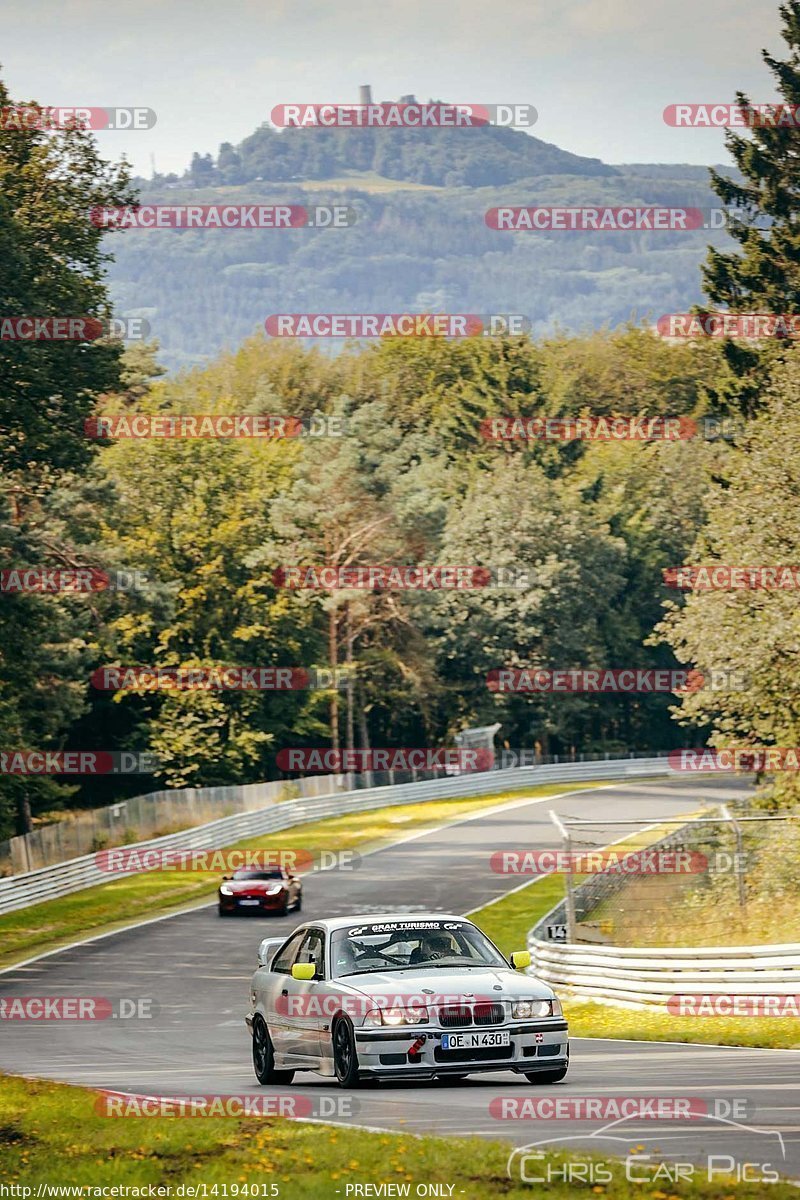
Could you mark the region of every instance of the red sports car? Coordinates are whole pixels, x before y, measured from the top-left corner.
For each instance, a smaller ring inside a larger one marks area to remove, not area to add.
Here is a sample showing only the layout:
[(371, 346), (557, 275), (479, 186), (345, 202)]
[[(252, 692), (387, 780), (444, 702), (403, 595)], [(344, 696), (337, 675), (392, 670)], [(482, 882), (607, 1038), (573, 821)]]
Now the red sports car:
[(242, 912), (286, 914), (290, 910), (300, 912), (302, 901), (302, 881), (282, 867), (265, 869), (239, 869), (230, 877), (224, 877), (218, 892), (218, 911), (221, 916)]

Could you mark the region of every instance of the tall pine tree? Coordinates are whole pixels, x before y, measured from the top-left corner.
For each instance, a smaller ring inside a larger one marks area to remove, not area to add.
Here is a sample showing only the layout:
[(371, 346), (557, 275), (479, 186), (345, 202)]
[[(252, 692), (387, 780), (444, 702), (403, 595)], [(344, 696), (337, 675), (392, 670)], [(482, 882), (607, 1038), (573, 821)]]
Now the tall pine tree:
[[(791, 52), (786, 60), (777, 59), (764, 49), (761, 55), (774, 75), (781, 100), (775, 103), (771, 115), (753, 104), (743, 92), (736, 92), (736, 104), (751, 116), (748, 137), (728, 129), (725, 142), (740, 173), (734, 178), (711, 170), (711, 187), (730, 210), (728, 230), (740, 247), (726, 253), (709, 246), (707, 261), (702, 268), (705, 292), (714, 307), (736, 312), (795, 314), (800, 297), (800, 128), (794, 116), (800, 105), (800, 0), (787, 0), (779, 9), (782, 19), (782, 34)], [(725, 342), (723, 348), (730, 374), (720, 379), (719, 398), (722, 405), (737, 407), (747, 417), (760, 409), (760, 397), (775, 359), (781, 357), (788, 345), (784, 337), (776, 337), (765, 343)]]
[(737, 104), (751, 115), (752, 127), (747, 137), (728, 129), (725, 142), (743, 178), (731, 178), (711, 170), (711, 185), (724, 204), (742, 212), (730, 222), (730, 233), (742, 249), (727, 253), (711, 248), (703, 270), (705, 291), (712, 303), (736, 312), (752, 311), (782, 313), (795, 313), (800, 302), (800, 128), (796, 123), (795, 110), (800, 111), (800, 0), (790, 0), (779, 7), (783, 23), (782, 34), (791, 52), (786, 60), (778, 60), (763, 49), (762, 56), (774, 75), (782, 102), (776, 106), (775, 125), (762, 123), (763, 117), (742, 92), (737, 93)]

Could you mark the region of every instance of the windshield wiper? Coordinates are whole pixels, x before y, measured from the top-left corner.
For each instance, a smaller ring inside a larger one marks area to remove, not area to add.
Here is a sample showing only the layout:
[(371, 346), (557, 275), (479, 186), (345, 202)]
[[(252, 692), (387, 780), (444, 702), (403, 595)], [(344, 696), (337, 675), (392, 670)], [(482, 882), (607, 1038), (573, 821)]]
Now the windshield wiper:
[(339, 978), (348, 977), (355, 975), (368, 974), (379, 972), (390, 972), (402, 970), (407, 970), (408, 966), (383, 967), (377, 966), (344, 973), (338, 976)]
[(429, 966), (435, 969), (498, 969), (499, 966), (485, 963), (468, 963), (440, 964), (435, 962), (427, 964), (419, 964), (425, 966)]

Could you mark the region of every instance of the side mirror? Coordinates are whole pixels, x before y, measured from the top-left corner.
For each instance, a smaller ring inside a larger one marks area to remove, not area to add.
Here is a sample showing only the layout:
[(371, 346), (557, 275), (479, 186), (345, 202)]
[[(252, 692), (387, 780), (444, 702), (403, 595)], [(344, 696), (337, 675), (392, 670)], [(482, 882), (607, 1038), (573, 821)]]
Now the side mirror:
[(530, 951), (525, 950), (513, 952), (510, 956), (510, 960), (512, 967), (516, 970), (523, 970), (531, 966), (532, 958)]
[(232, 878), (232, 876), (223, 875), (222, 880), (225, 881), (230, 881)]
[(279, 938), (266, 938), (260, 943), (257, 954), (257, 963), (259, 968), (268, 966), (277, 951), (284, 943), (285, 939)]
[(294, 979), (301, 980), (313, 980), (316, 976), (317, 972), (315, 964), (311, 963), (297, 963), (292, 966), (291, 974)]

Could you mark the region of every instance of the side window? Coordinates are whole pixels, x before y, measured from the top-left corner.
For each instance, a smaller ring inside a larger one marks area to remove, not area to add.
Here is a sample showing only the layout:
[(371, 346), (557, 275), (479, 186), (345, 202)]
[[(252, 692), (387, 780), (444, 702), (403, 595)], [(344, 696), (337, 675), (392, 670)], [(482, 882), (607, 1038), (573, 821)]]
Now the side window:
[(306, 935), (305, 930), (301, 930), (294, 933), (280, 950), (274, 959), (271, 968), (273, 972), (285, 973), (289, 974), (292, 966), (295, 961), (295, 956), (301, 942)]
[(306, 932), (295, 961), (299, 963), (314, 963), (319, 977), (324, 977), (324, 935), (322, 931), (317, 929), (313, 929)]

